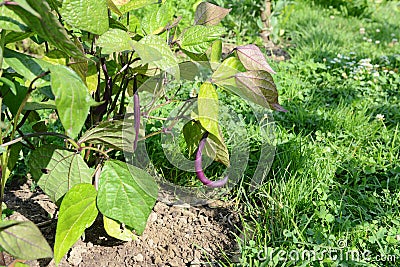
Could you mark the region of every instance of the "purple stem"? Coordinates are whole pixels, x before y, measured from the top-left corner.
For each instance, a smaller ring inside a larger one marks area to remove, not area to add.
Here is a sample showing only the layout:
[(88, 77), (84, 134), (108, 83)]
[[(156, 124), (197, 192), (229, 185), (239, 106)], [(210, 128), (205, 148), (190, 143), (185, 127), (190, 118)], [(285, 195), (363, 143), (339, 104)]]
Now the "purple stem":
[(195, 168), (196, 174), (199, 180), (205, 185), (212, 188), (216, 188), (224, 186), (227, 183), (228, 179), (228, 175), (226, 175), (223, 179), (215, 181), (211, 181), (206, 177), (202, 168), (202, 152), (204, 148), (208, 134), (208, 132), (206, 132), (201, 139), (196, 153), (195, 162)]
[(9, 1), (5, 1), (1, 3), (0, 2), (0, 6), (7, 5), (5, 6), (9, 5), (9, 6), (13, 5), (17, 6), (19, 4), (17, 2)]
[(140, 103), (139, 98), (138, 91), (137, 89), (133, 96), (134, 100), (134, 121), (135, 137), (133, 147), (134, 151), (136, 151), (139, 136), (140, 120)]

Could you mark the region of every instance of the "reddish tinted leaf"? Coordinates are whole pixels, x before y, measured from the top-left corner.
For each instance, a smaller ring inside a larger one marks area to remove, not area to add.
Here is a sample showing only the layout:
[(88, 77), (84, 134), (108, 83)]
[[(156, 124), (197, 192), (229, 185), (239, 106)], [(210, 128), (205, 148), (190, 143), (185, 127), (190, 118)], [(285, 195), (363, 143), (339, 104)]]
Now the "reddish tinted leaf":
[(279, 105), (278, 100), (278, 93), (276, 89), (276, 86), (271, 75), (267, 72), (263, 70), (256, 71), (252, 71), (237, 73), (235, 76), (235, 78), (237, 85), (241, 91), (241, 95), (251, 101), (262, 106), (271, 108), (278, 111), (287, 112), (284, 108)]
[(197, 25), (216, 25), (229, 13), (231, 9), (226, 9), (210, 3), (205, 2), (201, 2), (197, 7), (195, 14), (195, 19), (194, 24)]
[(251, 45), (240, 46), (236, 48), (238, 57), (247, 70), (250, 71), (264, 70), (275, 75), (276, 73), (270, 66), (267, 62), (265, 57), (261, 51), (256, 45), (250, 44)]

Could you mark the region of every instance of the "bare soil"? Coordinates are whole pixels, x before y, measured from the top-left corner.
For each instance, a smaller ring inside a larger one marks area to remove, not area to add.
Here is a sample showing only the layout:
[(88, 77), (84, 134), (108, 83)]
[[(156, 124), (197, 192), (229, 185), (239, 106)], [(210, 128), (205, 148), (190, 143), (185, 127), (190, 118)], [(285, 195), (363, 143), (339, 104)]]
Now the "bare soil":
[[(146, 229), (143, 234), (130, 242), (123, 242), (109, 236), (104, 231), (100, 216), (96, 221), (85, 233), (85, 237), (78, 241), (63, 259), (59, 266), (181, 266), (219, 266), (218, 262), (223, 262), (227, 259), (233, 260), (238, 250), (236, 237), (239, 233), (240, 226), (239, 217), (224, 203), (218, 207), (210, 207), (211, 205), (199, 207), (185, 207), (169, 206), (161, 202), (157, 202), (149, 218)], [(57, 207), (39, 188), (32, 188), (32, 181), (28, 179), (27, 181), (14, 181), (6, 190), (5, 202), (10, 209), (15, 211), (8, 219), (25, 220), (29, 219), (37, 224), (51, 246), (53, 247), (56, 227)], [(50, 258), (41, 260), (24, 262), (30, 266), (56, 266)], [(6, 255), (6, 261), (8, 265), (13, 259)]]

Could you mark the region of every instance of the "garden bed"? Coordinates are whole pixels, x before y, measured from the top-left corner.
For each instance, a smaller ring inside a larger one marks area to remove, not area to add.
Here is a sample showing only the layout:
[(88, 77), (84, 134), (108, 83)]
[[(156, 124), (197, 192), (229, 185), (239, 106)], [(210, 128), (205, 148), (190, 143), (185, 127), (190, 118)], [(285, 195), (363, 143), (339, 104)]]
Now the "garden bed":
[[(207, 266), (216, 261), (226, 261), (226, 258), (233, 259), (235, 253), (238, 249), (235, 235), (238, 231), (239, 221), (238, 216), (232, 212), (227, 204), (221, 202), (199, 207), (186, 207), (170, 206), (158, 201), (149, 218), (146, 229), (143, 234), (130, 242), (122, 242), (107, 235), (104, 230), (100, 216), (95, 222), (85, 233), (85, 237), (77, 242), (63, 259), (59, 266), (111, 266)], [(57, 206), (37, 187), (32, 187), (32, 180), (15, 183), (7, 190), (5, 201), (8, 207), (16, 212), (9, 216), (10, 219), (24, 220), (28, 219), (37, 224), (50, 245), (54, 245), (54, 240), (56, 224), (55, 216)], [(47, 260), (31, 261), (25, 262), (30, 266), (55, 266), (54, 261)], [(9, 264), (12, 259), (6, 256), (6, 260)]]

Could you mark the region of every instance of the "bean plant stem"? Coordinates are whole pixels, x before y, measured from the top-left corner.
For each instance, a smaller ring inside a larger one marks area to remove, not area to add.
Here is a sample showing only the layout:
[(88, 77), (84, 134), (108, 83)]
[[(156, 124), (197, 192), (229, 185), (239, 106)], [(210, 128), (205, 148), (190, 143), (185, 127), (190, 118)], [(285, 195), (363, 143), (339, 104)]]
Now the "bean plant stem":
[[(7, 154), (6, 152), (0, 155), (1, 160), (0, 165), (0, 187), (1, 185), (0, 192), (0, 222), (2, 219), (2, 205), (4, 197), (4, 190), (7, 172)], [(2, 75), (2, 69), (4, 52), (5, 42), (5, 37), (6, 31), (3, 29), (0, 34), (0, 78)], [(3, 140), (3, 130), (0, 124), (0, 144), (2, 144)], [(2, 106), (2, 102), (3, 98), (4, 97), (0, 96), (0, 109)], [(2, 125), (2, 112), (0, 112), (0, 122)]]
[(6, 143), (0, 145), (2, 147), (6, 147), (19, 142), (25, 139), (33, 137), (48, 136), (53, 136), (62, 138), (70, 142), (74, 147), (79, 148), (79, 146), (75, 141), (71, 139), (67, 136), (63, 134), (52, 132), (39, 132), (35, 133), (25, 134), (25, 135), (12, 140)]
[(4, 30), (1, 30), (0, 39), (0, 77), (2, 76), (2, 72), (3, 72), (2, 68), (4, 55), (5, 41), (6, 30), (2, 29)]
[(87, 146), (83, 147), (80, 147), (80, 150), (90, 150), (101, 153), (103, 155), (107, 158), (109, 158), (108, 154), (101, 149), (96, 148), (94, 147)]
[[(7, 153), (2, 153), (4, 154), (0, 155), (1, 162), (0, 167), (0, 187), (1, 185), (0, 192), (0, 221), (2, 221), (2, 205), (4, 197), (4, 191), (6, 176), (6, 172), (3, 172), (3, 168), (4, 170), (7, 166), (5, 164), (6, 158), (3, 156)], [(0, 144), (2, 144), (3, 140), (2, 131), (3, 133), (3, 131), (0, 127)], [(0, 98), (0, 107), (2, 106), (2, 102), (3, 98), (1, 96)], [(1, 112), (0, 114), (0, 121), (2, 124)]]

